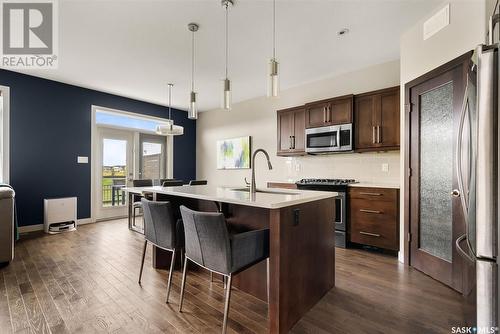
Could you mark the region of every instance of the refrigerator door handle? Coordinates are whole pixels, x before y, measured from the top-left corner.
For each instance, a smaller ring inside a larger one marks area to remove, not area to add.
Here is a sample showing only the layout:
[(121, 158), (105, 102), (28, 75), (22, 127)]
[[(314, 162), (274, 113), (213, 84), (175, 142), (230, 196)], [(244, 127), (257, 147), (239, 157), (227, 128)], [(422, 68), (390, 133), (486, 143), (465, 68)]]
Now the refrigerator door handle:
[(457, 250), (461, 255), (472, 263), (475, 263), (475, 259), (471, 256), (463, 249), (462, 248), (460, 244), (462, 241), (467, 240), (467, 236), (468, 235), (464, 234), (463, 235), (456, 239), (455, 244)]
[(457, 133), (456, 144), (456, 170), (458, 183), (459, 193), (463, 195), (460, 196), (460, 200), (466, 224), (466, 235), (468, 232), (468, 224), (467, 220), (468, 214), (468, 205), (466, 197), (468, 197), (464, 190), (464, 186), (462, 166), (462, 143), (463, 131), (465, 122), (465, 118), (468, 106), (469, 73), (467, 73), (466, 82), (466, 86), (464, 92), (464, 97), (459, 121), (459, 125)]

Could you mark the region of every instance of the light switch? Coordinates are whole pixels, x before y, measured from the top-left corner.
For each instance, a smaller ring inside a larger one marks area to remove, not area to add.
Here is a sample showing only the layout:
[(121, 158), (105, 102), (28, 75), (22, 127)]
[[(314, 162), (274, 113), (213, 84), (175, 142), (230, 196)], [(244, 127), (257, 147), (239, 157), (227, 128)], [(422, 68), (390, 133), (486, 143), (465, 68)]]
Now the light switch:
[(387, 163), (383, 163), (382, 166), (382, 172), (389, 172), (389, 164)]
[(88, 157), (86, 156), (78, 156), (77, 159), (77, 163), (82, 164), (87, 164), (88, 162)]

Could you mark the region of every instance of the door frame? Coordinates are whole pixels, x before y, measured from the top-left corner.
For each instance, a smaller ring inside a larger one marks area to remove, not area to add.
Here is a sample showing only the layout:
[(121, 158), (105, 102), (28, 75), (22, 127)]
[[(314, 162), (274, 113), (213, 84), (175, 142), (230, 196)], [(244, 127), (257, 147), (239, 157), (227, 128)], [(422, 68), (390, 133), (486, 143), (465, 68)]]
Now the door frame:
[[(95, 183), (96, 173), (95, 169), (98, 140), (98, 134), (96, 120), (96, 112), (101, 111), (124, 115), (131, 117), (164, 122), (165, 118), (150, 116), (132, 112), (95, 105), (91, 105), (90, 114), (91, 112), (91, 152), (90, 159), (91, 181), (90, 203), (91, 211), (91, 222), (96, 223), (96, 213), (95, 200), (96, 192)], [(172, 136), (166, 136), (166, 159), (167, 157), (166, 172), (167, 178), (173, 178), (174, 141)], [(152, 134), (158, 135), (155, 132), (124, 127), (108, 125), (99, 125), (99, 127), (104, 127), (122, 130), (128, 130), (134, 132), (134, 145), (137, 149), (139, 142), (139, 133)], [(133, 177), (137, 179), (138, 171), (138, 157), (135, 153), (133, 161), (134, 166), (133, 170), (134, 174)]]
[(0, 90), (3, 98), (2, 99), (3, 103), (2, 108), (2, 116), (0, 119), (0, 129), (2, 130), (0, 143), (2, 146), (2, 154), (3, 158), (0, 162), (2, 165), (2, 178), (3, 182), (8, 184), (10, 180), (10, 88), (6, 86), (0, 86)]
[(410, 244), (412, 240), (410, 219), (411, 201), (411, 175), (411, 138), (412, 134), (411, 127), (411, 119), (412, 105), (410, 101), (410, 97), (411, 89), (437, 76), (439, 76), (461, 65), (464, 76), (467, 72), (467, 62), (471, 57), (474, 51), (470, 51), (448, 62), (413, 80), (405, 84), (404, 96), (405, 106), (404, 110), (405, 114), (405, 143), (404, 170), (405, 174), (404, 179), (404, 186), (405, 190), (404, 197), (404, 243), (404, 262), (407, 266), (411, 266), (411, 255), (410, 257), (411, 248)]

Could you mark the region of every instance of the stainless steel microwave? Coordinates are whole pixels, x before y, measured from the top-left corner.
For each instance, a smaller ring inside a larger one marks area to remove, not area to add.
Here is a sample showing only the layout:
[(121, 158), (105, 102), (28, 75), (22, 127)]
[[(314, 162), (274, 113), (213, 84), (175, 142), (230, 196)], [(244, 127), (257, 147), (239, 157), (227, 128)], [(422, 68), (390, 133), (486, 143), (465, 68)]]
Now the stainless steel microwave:
[(305, 133), (306, 139), (306, 153), (313, 154), (323, 154), (340, 152), (353, 151), (352, 138), (352, 124), (343, 124), (341, 125), (337, 125), (315, 128), (306, 129)]

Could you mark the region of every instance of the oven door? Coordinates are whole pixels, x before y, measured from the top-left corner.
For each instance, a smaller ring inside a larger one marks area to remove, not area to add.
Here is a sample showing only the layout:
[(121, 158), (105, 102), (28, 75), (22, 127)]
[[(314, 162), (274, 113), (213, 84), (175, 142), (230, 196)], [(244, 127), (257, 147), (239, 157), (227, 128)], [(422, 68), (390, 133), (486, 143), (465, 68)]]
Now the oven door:
[(312, 153), (335, 152), (340, 150), (340, 126), (329, 126), (318, 128), (306, 129), (306, 153)]

